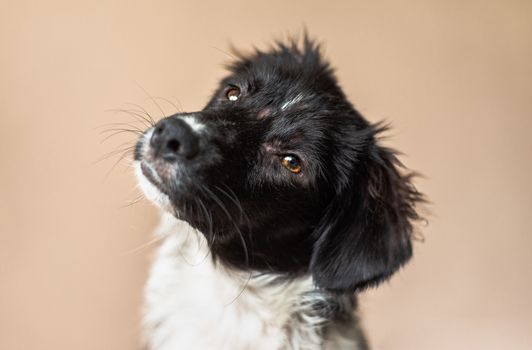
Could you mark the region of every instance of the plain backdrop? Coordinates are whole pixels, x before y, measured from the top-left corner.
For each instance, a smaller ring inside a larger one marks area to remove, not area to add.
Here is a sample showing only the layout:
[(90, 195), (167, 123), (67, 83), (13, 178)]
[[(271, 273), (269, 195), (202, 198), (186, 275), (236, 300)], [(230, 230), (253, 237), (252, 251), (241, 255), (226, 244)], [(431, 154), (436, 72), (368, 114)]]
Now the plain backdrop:
[(113, 168), (123, 143), (135, 140), (135, 134), (117, 134), (103, 142), (111, 123), (132, 122), (132, 116), (115, 110), (144, 108), (156, 118), (181, 110), (200, 110), (223, 73), (231, 43), (240, 48), (267, 47), (271, 40), (300, 32), (305, 25), (311, 34), (323, 42), (326, 55), (332, 62), (348, 97), (370, 121), (388, 120), (394, 127), (385, 143), (403, 151), (403, 163), (425, 175), (416, 184), (432, 200), (428, 226), (420, 226), (425, 241), (415, 243), (415, 259), (388, 283), (361, 295), (361, 313), (374, 349), (483, 349), (532, 349), (532, 233), (530, 227), (532, 203), (532, 2), (527, 0), (429, 1), (164, 1), (56, 1), (0, 0), (0, 350), (103, 349), (122, 350), (139, 348), (142, 289), (153, 247), (151, 232), (157, 221), (157, 211), (145, 200), (129, 206), (140, 195), (126, 158)]

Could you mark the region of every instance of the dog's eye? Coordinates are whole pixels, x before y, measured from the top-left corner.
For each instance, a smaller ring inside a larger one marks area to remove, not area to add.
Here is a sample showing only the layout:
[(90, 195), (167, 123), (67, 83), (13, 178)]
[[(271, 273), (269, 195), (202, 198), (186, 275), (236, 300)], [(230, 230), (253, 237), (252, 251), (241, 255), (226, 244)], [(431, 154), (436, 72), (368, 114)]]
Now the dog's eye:
[(230, 101), (237, 101), (240, 96), (241, 91), (240, 90), (238, 87), (230, 87), (226, 92), (226, 98)]
[(293, 173), (297, 173), (296, 174), (301, 172), (302, 168), (300, 161), (296, 156), (292, 155), (287, 155), (282, 158), (281, 162), (283, 166)]

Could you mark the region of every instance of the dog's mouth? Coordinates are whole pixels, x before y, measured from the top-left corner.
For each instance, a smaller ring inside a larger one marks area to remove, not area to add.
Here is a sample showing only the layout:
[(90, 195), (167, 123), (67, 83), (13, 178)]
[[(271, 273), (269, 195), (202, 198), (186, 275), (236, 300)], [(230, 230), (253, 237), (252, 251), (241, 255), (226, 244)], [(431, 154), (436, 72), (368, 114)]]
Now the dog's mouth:
[(161, 180), (155, 169), (145, 161), (141, 161), (140, 163), (140, 167), (143, 175), (154, 185), (158, 187), (161, 183)]
[(145, 159), (140, 160), (140, 169), (143, 176), (153, 185), (160, 191), (164, 194), (169, 195), (168, 184), (176, 181), (176, 176), (175, 165), (166, 162), (162, 160), (157, 159), (153, 160)]
[(161, 177), (159, 172), (152, 162), (148, 161), (145, 159), (137, 159), (135, 166), (135, 173), (137, 177), (139, 185), (143, 192), (146, 198), (157, 205), (162, 209), (169, 212), (173, 212), (173, 206), (171, 202), (172, 197), (168, 188), (165, 182)]

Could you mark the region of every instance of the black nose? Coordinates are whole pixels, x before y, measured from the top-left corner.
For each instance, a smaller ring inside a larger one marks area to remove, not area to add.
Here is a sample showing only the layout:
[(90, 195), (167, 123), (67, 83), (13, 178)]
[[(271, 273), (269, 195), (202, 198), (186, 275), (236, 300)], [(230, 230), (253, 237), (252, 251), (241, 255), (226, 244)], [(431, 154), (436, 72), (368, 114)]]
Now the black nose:
[(198, 154), (199, 148), (199, 141), (197, 136), (188, 124), (184, 120), (174, 117), (168, 117), (159, 121), (156, 125), (150, 141), (150, 146), (154, 149), (156, 157), (161, 157), (168, 161), (174, 161), (180, 158), (192, 159)]

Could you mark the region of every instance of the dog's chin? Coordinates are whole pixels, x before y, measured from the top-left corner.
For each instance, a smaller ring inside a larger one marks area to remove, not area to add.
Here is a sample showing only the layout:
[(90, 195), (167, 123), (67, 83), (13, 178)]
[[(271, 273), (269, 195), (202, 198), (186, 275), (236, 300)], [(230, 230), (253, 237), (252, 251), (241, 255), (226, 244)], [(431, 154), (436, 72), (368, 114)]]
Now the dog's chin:
[(134, 161), (134, 168), (138, 183), (146, 198), (163, 210), (168, 212), (173, 213), (174, 211), (170, 198), (161, 189), (161, 180), (154, 168), (148, 163), (144, 161)]

